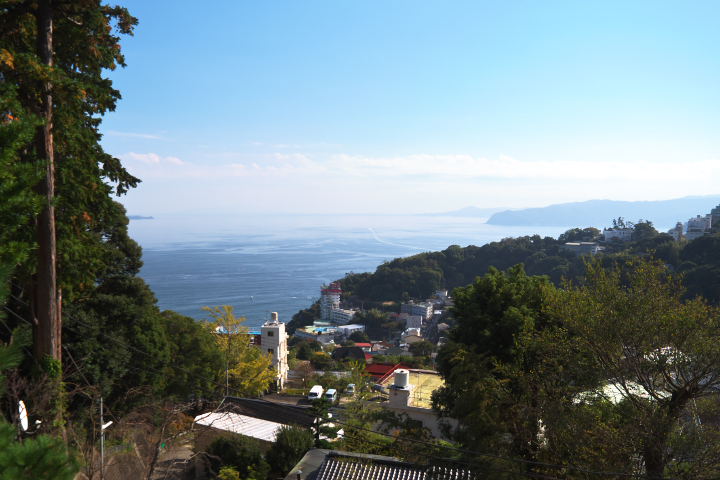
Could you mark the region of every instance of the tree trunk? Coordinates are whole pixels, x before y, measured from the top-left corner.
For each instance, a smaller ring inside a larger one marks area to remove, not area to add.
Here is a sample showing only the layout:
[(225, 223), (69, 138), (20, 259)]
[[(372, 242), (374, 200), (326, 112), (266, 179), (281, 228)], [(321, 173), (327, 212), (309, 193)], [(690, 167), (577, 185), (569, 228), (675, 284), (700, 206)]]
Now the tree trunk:
[[(45, 81), (42, 85), (42, 104), (40, 108), (44, 122), (37, 134), (36, 145), (38, 161), (45, 165), (45, 176), (37, 186), (37, 190), (45, 197), (47, 203), (37, 219), (37, 281), (34, 296), (37, 309), (35, 313), (37, 323), (34, 329), (34, 352), (39, 363), (46, 355), (55, 360), (61, 360), (61, 348), (59, 295), (56, 276), (56, 244), (54, 207), (52, 203), (54, 199), (54, 165), (52, 127), (52, 105), (51, 84)], [(39, 0), (36, 12), (37, 38), (37, 53), (42, 63), (49, 66), (53, 64), (52, 25), (52, 9), (51, 0)]]
[(650, 438), (647, 439), (647, 446), (643, 452), (643, 458), (645, 465), (645, 474), (649, 476), (662, 477), (665, 473), (665, 469), (667, 465), (666, 451), (668, 439), (672, 431), (673, 427), (677, 421), (692, 397), (687, 391), (683, 390), (682, 391), (673, 393), (666, 413), (661, 420), (662, 424), (657, 430), (650, 433)]

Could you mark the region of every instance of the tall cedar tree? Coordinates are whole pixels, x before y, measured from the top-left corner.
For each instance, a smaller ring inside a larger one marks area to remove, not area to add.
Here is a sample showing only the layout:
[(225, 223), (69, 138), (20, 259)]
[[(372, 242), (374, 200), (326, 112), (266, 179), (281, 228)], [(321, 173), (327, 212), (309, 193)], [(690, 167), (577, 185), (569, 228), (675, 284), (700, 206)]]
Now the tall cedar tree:
[(34, 186), (35, 198), (40, 200), (42, 208), (28, 208), (17, 216), (26, 217), (23, 228), (17, 229), (11, 241), (33, 247), (35, 255), (21, 264), (15, 273), (30, 291), (31, 316), (34, 323), (35, 356), (60, 359), (62, 297), (73, 298), (92, 288), (96, 273), (103, 263), (106, 251), (92, 234), (114, 208), (109, 194), (121, 195), (140, 181), (124, 169), (118, 160), (104, 152), (100, 144), (100, 116), (114, 109), (120, 94), (102, 72), (125, 64), (116, 33), (131, 34), (137, 22), (124, 8), (102, 5), (99, 0), (20, 0), (0, 0), (0, 69), (3, 122), (36, 119), (37, 125), (34, 141), (25, 143), (8, 166), (13, 171), (23, 171), (31, 164), (40, 180)]

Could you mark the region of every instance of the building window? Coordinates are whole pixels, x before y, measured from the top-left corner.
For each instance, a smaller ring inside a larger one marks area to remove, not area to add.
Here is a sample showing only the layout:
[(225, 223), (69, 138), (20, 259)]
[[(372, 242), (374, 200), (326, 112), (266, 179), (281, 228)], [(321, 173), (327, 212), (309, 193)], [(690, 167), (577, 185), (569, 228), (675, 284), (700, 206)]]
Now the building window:
[(268, 331), (267, 334), (268, 332), (268, 337), (273, 337), (274, 335), (274, 331)]
[(268, 349), (268, 353), (272, 354), (274, 353), (273, 349)]
[(424, 427), (424, 421), (422, 420), (410, 419), (416, 426), (420, 428)]

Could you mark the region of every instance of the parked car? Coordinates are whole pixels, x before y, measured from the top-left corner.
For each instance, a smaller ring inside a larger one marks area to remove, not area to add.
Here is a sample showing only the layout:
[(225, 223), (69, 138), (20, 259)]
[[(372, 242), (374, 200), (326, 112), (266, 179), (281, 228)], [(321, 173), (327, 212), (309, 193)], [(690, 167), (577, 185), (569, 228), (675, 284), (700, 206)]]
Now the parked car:
[(311, 389), (308, 395), (308, 401), (312, 401), (323, 397), (324, 390), (321, 385), (316, 385), (311, 388)]
[(346, 393), (349, 395), (354, 395), (355, 393), (355, 384), (349, 384), (346, 389)]
[(328, 389), (326, 393), (325, 394), (325, 399), (331, 402), (331, 403), (335, 403), (337, 399), (337, 393), (336, 389)]

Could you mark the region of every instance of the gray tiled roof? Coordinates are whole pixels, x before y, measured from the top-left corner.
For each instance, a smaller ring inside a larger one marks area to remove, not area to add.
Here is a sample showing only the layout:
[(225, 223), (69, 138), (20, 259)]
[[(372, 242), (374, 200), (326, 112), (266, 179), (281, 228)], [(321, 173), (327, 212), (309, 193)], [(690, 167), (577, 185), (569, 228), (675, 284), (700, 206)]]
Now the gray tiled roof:
[(433, 467), (423, 468), (410, 463), (374, 458), (362, 458), (349, 454), (339, 454), (335, 452), (330, 452), (317, 472), (316, 480), (436, 480), (471, 480), (475, 478), (474, 474), (462, 469), (456, 469)]

